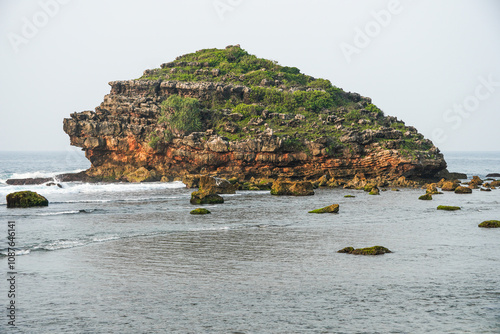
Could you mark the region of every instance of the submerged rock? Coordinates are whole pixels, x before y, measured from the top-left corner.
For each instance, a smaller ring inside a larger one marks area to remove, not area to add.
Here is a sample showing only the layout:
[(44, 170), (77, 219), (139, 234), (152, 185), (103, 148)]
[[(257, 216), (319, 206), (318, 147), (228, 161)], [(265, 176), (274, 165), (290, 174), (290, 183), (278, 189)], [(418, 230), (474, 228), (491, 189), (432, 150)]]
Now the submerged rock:
[(271, 194), (281, 196), (285, 195), (292, 196), (309, 196), (314, 195), (314, 191), (312, 183), (308, 181), (291, 182), (289, 181), (276, 180), (272, 185)]
[(439, 210), (452, 211), (461, 210), (461, 208), (456, 206), (447, 206), (441, 205), (437, 207), (437, 210)]
[(345, 195), (344, 198), (354, 198), (357, 196), (351, 195)]
[(496, 220), (488, 220), (490, 221), (485, 221), (478, 225), (479, 227), (486, 228), (500, 228), (500, 221)]
[(380, 246), (375, 246), (367, 248), (355, 249), (352, 247), (347, 247), (338, 251), (338, 253), (346, 253), (356, 255), (380, 255), (388, 253), (392, 253), (390, 250), (384, 247)]
[(201, 215), (210, 214), (212, 213), (208, 210), (203, 208), (198, 208), (196, 209), (191, 211), (190, 214), (195, 215)]
[(44, 196), (42, 196), (35, 192), (29, 191), (20, 191), (22, 192), (17, 192), (6, 195), (7, 203), (7, 208), (24, 208), (42, 206), (48, 206), (49, 202)]
[(338, 213), (339, 211), (339, 204), (332, 204), (332, 205), (319, 209), (313, 210), (308, 212), (311, 213), (321, 214), (324, 213)]

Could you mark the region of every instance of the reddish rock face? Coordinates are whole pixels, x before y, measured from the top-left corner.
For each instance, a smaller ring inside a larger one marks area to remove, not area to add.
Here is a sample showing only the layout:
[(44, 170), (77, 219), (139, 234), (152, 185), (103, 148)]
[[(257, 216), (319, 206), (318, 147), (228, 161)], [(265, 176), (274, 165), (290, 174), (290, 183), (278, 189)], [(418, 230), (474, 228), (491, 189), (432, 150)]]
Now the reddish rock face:
[[(155, 148), (150, 147), (150, 134), (157, 129), (160, 112), (160, 103), (173, 94), (198, 98), (202, 101), (217, 96), (221, 98), (232, 97), (237, 100), (245, 101), (248, 97), (249, 88), (215, 83), (164, 82), (142, 80), (111, 82), (111, 93), (105, 96), (104, 101), (96, 110), (73, 113), (70, 118), (64, 120), (64, 131), (70, 136), (71, 144), (83, 148), (92, 165), (87, 175), (106, 180), (126, 180), (128, 175), (144, 167), (150, 172), (151, 180), (159, 180), (164, 177), (170, 180), (191, 174), (211, 174), (227, 178), (236, 177), (240, 179), (285, 177), (294, 179), (313, 180), (325, 175), (335, 178), (351, 178), (362, 172), (366, 178), (381, 177), (392, 181), (402, 176), (408, 178), (430, 178), (447, 167), (444, 158), (436, 147), (410, 155), (397, 148), (403, 134), (387, 127), (377, 131), (367, 130), (360, 132), (346, 131), (339, 141), (351, 144), (350, 148), (339, 151), (332, 155), (327, 154), (326, 146), (321, 140), (311, 141), (303, 140), (307, 149), (302, 152), (291, 152), (287, 150), (282, 139), (273, 135), (273, 130), (256, 134), (253, 138), (240, 141), (231, 141), (214, 133), (212, 129), (175, 138), (169, 143), (161, 143)], [(388, 144), (383, 146), (376, 139), (385, 138)]]

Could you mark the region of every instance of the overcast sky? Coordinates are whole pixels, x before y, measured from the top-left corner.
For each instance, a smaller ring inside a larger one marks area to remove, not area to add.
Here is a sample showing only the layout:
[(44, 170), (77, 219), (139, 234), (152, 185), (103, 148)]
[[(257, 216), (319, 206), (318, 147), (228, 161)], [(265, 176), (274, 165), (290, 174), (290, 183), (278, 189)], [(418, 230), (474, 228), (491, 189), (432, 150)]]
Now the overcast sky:
[(69, 148), (69, 139), (62, 129), (62, 119), (76, 111), (93, 110), (109, 92), (108, 81), (138, 78), (145, 69), (156, 68), (180, 55), (202, 49), (238, 44), (252, 54), (277, 61), (282, 65), (298, 67), (303, 73), (328, 79), (336, 86), (368, 97), (388, 115), (395, 116), (415, 127), (443, 151), (460, 150), (500, 150), (500, 1), (496, 0), (302, 0), (203, 0), (163, 1), (141, 0), (0, 0), (0, 150), (65, 150)]

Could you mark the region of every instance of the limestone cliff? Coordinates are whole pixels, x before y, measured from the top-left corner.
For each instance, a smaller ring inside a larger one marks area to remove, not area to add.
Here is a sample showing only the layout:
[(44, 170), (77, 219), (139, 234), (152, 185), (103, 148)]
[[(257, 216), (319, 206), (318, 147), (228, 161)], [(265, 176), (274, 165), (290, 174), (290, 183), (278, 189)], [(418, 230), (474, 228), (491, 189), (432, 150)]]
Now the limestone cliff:
[[(351, 178), (359, 172), (370, 178), (398, 179), (401, 175), (410, 178), (430, 178), (445, 168), (446, 164), (438, 149), (412, 127), (408, 127), (394, 117), (388, 117), (367, 98), (355, 93), (348, 93), (330, 84), (328, 80), (316, 79), (301, 73), (295, 68), (280, 66), (275, 62), (251, 56), (237, 45), (220, 50), (216, 49), (205, 50), (179, 57), (175, 61), (161, 65), (160, 69), (146, 70), (140, 79), (110, 82), (111, 91), (94, 111), (74, 113), (64, 121), (64, 131), (70, 136), (71, 144), (82, 148), (91, 163), (88, 175), (101, 180), (147, 180), (173, 179), (189, 174), (209, 174), (240, 179), (289, 177), (295, 179), (316, 179), (324, 175), (337, 178)], [(183, 126), (179, 120), (182, 110), (172, 103), (167, 103), (172, 95), (191, 101), (196, 113), (187, 115), (183, 122), (196, 121), (192, 127)]]

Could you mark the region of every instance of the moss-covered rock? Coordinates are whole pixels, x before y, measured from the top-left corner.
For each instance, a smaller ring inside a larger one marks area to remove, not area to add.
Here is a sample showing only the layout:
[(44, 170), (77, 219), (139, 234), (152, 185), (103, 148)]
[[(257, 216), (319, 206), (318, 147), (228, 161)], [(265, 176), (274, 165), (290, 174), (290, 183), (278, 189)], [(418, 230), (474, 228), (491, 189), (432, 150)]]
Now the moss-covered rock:
[(351, 195), (345, 195), (344, 198), (354, 198), (357, 196)]
[(224, 199), (219, 195), (214, 193), (210, 193), (206, 191), (201, 190), (192, 193), (190, 203), (194, 205), (207, 204), (220, 204), (224, 203)]
[(431, 200), (433, 199), (431, 194), (428, 193), (419, 197), (419, 200)]
[(339, 204), (332, 204), (332, 205), (319, 209), (313, 210), (308, 212), (311, 213), (321, 214), (324, 213), (338, 213), (339, 211)]
[(392, 253), (390, 250), (384, 247), (380, 246), (375, 246), (367, 248), (355, 249), (352, 247), (347, 247), (338, 251), (338, 253), (346, 253), (356, 255), (380, 255), (388, 253)]
[(363, 189), (365, 192), (369, 192), (374, 188), (377, 186), (373, 184), (366, 184), (363, 188)]
[(49, 202), (44, 196), (42, 196), (35, 192), (29, 191), (20, 191), (22, 192), (17, 192), (6, 195), (7, 204), (7, 208), (23, 208), (43, 206), (48, 206)]
[(314, 189), (312, 183), (308, 181), (293, 182), (287, 181), (277, 180), (272, 184), (271, 194), (279, 196), (285, 195), (286, 196), (309, 196), (314, 195)]
[(479, 227), (486, 228), (500, 228), (500, 221), (496, 220), (488, 220), (490, 221), (485, 221), (478, 225)]
[(447, 206), (441, 205), (437, 207), (437, 210), (454, 211), (461, 210), (461, 208), (457, 206)]
[(369, 195), (380, 195), (380, 191), (378, 187), (375, 186), (370, 190)]
[(196, 209), (191, 211), (190, 214), (195, 215), (201, 215), (210, 214), (212, 213), (208, 210), (203, 208), (198, 208)]
[(352, 247), (346, 247), (338, 251), (336, 252), (338, 253), (349, 253), (349, 254), (353, 252), (355, 249)]
[(472, 189), (468, 187), (459, 186), (455, 189), (455, 193), (458, 194), (470, 194), (472, 193)]

